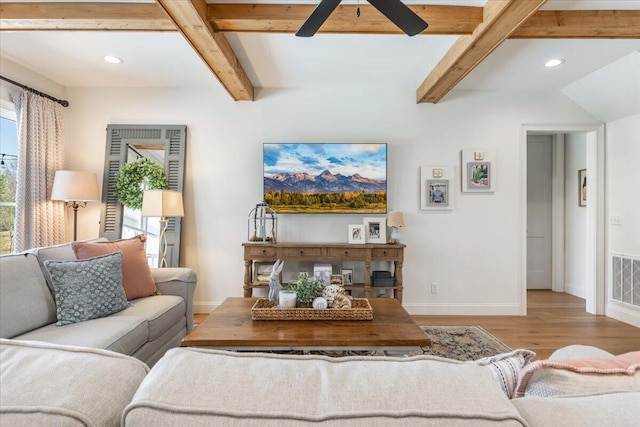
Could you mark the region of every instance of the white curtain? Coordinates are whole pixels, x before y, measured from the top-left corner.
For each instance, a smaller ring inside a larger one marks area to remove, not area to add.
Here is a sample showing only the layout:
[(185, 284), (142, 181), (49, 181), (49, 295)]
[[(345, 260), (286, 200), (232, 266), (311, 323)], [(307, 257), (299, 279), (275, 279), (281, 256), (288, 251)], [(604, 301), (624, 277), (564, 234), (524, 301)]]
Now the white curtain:
[(65, 224), (65, 208), (63, 203), (50, 201), (49, 199), (56, 170), (64, 168), (63, 108), (60, 104), (27, 91), (23, 91), (11, 97), (15, 105), (18, 139), (18, 155), (14, 236), (14, 251), (21, 251), (36, 247), (58, 244), (66, 241)]

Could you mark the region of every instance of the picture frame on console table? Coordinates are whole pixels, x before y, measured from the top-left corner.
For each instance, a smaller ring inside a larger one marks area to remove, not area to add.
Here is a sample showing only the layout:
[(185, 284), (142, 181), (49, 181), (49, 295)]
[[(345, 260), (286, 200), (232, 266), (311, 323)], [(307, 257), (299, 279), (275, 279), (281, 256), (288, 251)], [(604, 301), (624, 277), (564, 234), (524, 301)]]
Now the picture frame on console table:
[(343, 275), (344, 279), (344, 285), (349, 285), (353, 284), (353, 269), (341, 269), (341, 274)]
[(348, 244), (366, 244), (365, 232), (365, 228), (364, 224), (349, 224), (348, 229)]
[(363, 220), (365, 228), (366, 243), (378, 244), (377, 243), (383, 244), (387, 243), (386, 240), (386, 218), (378, 218), (373, 217), (369, 218), (364, 218)]

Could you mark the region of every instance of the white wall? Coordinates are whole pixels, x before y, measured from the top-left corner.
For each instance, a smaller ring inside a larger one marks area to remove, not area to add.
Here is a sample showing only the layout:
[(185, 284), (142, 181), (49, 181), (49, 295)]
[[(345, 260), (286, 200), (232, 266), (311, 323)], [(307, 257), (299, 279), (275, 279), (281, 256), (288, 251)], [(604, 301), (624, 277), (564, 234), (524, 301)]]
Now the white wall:
[[(234, 102), (216, 84), (209, 88), (179, 89), (106, 89), (68, 88), (68, 164), (102, 175), (106, 125), (110, 123), (147, 124), (164, 123), (188, 125), (188, 136), (182, 264), (197, 270), (200, 278), (195, 301), (200, 309), (209, 309), (230, 296), (242, 296), (243, 267), (241, 243), (247, 240), (247, 214), (262, 197), (262, 143), (302, 141), (381, 142), (389, 143), (389, 209), (404, 211), (406, 224), (402, 241), (407, 244), (404, 267), (404, 305), (413, 314), (524, 314), (519, 302), (520, 280), (519, 204), (520, 195), (519, 168), (521, 155), (518, 143), (521, 123), (593, 123), (593, 117), (559, 93), (453, 93), (441, 104), (415, 104), (415, 93), (366, 88), (326, 88), (315, 90), (262, 90), (255, 102)], [(456, 182), (456, 209), (450, 213), (426, 213), (419, 210), (419, 167), (425, 165), (454, 165), (459, 179), (461, 149), (478, 147), (496, 150), (496, 194), (460, 194), (460, 182)], [(283, 215), (279, 216), (279, 241), (346, 241), (347, 224), (361, 222), (360, 215)], [(79, 239), (98, 236), (99, 206), (95, 203), (79, 215)], [(438, 295), (429, 294), (427, 285), (434, 280), (441, 285)]]
[[(620, 216), (622, 221), (621, 225), (608, 225), (608, 259), (611, 253), (630, 255), (640, 257), (640, 113), (607, 124), (606, 132), (607, 136), (607, 216)], [(634, 325), (640, 327), (640, 309), (630, 305), (611, 300), (608, 292), (607, 315)], [(609, 269), (607, 276), (608, 289), (611, 290), (611, 274)]]
[(586, 169), (586, 134), (577, 133), (565, 135), (565, 292), (586, 299), (586, 291), (587, 271), (585, 267), (587, 260), (587, 208), (578, 206), (578, 169)]

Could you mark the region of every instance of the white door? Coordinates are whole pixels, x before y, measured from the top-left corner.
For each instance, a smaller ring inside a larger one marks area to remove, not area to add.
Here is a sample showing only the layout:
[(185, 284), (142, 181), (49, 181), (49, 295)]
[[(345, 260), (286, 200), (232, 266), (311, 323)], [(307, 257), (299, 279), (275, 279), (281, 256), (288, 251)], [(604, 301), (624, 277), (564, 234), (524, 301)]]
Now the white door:
[(552, 135), (528, 135), (527, 140), (527, 289), (552, 289), (552, 166), (553, 154)]

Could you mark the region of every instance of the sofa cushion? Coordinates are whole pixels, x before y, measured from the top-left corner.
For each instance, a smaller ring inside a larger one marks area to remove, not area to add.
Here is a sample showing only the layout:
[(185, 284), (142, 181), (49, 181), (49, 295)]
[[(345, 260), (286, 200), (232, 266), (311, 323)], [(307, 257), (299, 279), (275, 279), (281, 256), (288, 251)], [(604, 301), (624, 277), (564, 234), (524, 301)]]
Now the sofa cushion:
[(147, 261), (144, 245), (146, 238), (144, 235), (139, 235), (129, 239), (122, 239), (117, 241), (92, 243), (88, 242), (72, 242), (73, 251), (78, 259), (85, 259), (116, 252), (122, 252), (122, 264), (123, 286), (128, 300), (159, 294), (158, 292)]
[(634, 391), (640, 392), (640, 351), (636, 351), (617, 356), (597, 358), (540, 360), (532, 363), (521, 371), (515, 393), (515, 397), (528, 396), (538, 396), (542, 397), (557, 396), (582, 396), (607, 393)]
[(487, 425), (516, 426), (525, 425), (523, 420), (485, 368), (475, 365), (427, 356), (408, 358), (370, 357), (349, 357), (339, 358), (251, 353), (239, 353), (179, 347), (168, 351), (146, 377), (123, 414), (124, 425), (203, 425), (291, 426), (303, 423), (330, 426), (374, 426), (378, 425), (429, 426), (483, 426)]
[(132, 306), (114, 315), (115, 316), (132, 316), (143, 317), (148, 320), (149, 336), (149, 341), (153, 341), (177, 323), (182, 323), (182, 327), (186, 327), (185, 314), (185, 305), (184, 301), (181, 297), (170, 295), (159, 295), (151, 297), (141, 298), (131, 301)]
[(15, 254), (0, 257), (0, 338), (10, 338), (43, 326), (56, 321), (56, 309), (53, 297), (45, 282), (44, 277), (37, 260), (33, 254)]
[(111, 316), (58, 327), (54, 323), (16, 337), (16, 339), (25, 340), (40, 341), (64, 345), (70, 345), (109, 350), (124, 354), (131, 355), (148, 340), (148, 328), (145, 317), (128, 316)]
[(640, 419), (640, 392), (633, 392), (629, 393), (618, 393), (579, 397), (558, 397), (554, 398), (534, 397), (527, 397), (511, 400), (513, 404), (525, 420), (532, 426), (574, 427), (579, 426), (637, 426)]
[(129, 306), (122, 285), (122, 254), (118, 252), (84, 260), (62, 261), (45, 261), (45, 268), (50, 272), (57, 309), (57, 325), (61, 326), (107, 316), (120, 311)]
[(119, 426), (122, 411), (149, 370), (145, 364), (134, 358), (107, 351), (12, 340), (0, 340), (0, 408), (0, 424), (8, 426)]

